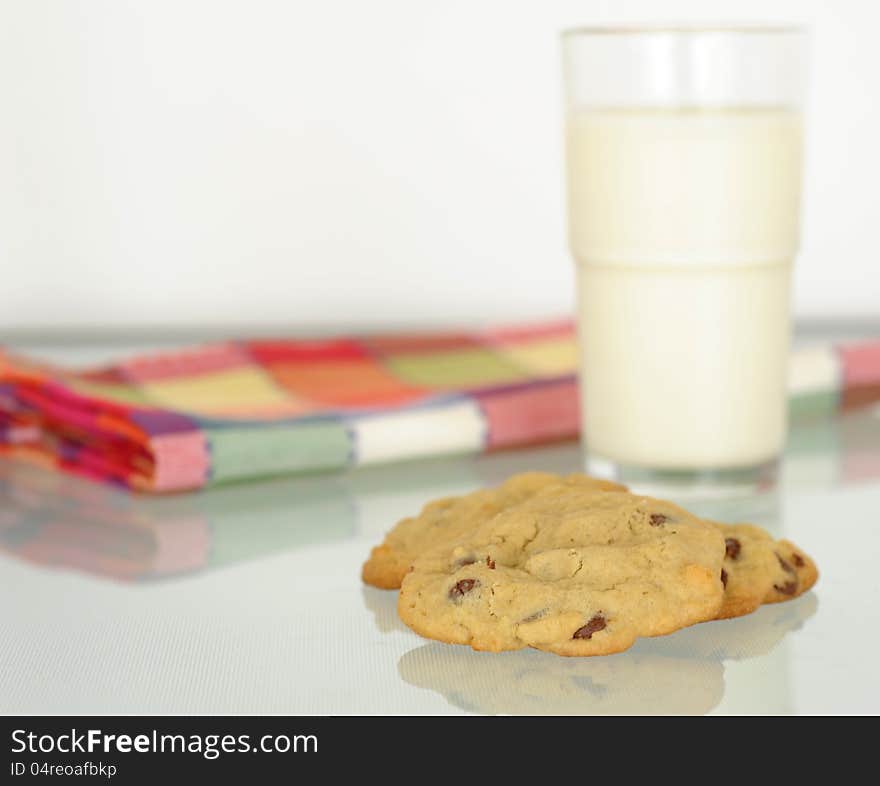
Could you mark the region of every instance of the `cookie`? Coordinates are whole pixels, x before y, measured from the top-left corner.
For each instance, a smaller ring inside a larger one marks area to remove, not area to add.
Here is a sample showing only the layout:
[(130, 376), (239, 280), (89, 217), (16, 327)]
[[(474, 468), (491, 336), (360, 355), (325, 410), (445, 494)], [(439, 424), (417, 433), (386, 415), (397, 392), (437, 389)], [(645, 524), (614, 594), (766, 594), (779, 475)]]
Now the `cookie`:
[(725, 588), (724, 600), (718, 618), (722, 619), (749, 614), (763, 604), (790, 600), (808, 591), (818, 580), (818, 570), (815, 563), (803, 550), (786, 540), (776, 540), (765, 530), (749, 524), (724, 524), (708, 522), (719, 528), (725, 539), (725, 555), (722, 578)]
[(499, 651), (530, 647), (569, 656), (608, 654), (628, 649), (637, 638), (663, 635), (695, 623), (715, 618), (721, 610), (724, 590), (720, 576), (726, 548), (722, 532), (671, 503), (622, 492), (599, 491), (576, 484), (551, 484), (521, 502), (497, 513), (468, 536), (436, 548), (417, 558), (402, 582), (397, 611), (405, 624), (425, 637), (451, 643), (468, 644), (476, 650)]
[(440, 499), (427, 504), (418, 516), (402, 520), (388, 534), (382, 544), (374, 548), (362, 571), (362, 578), (365, 583), (384, 589), (397, 589), (415, 559), (427, 550), (466, 536), (499, 512), (551, 486), (577, 486), (595, 490), (625, 491), (626, 487), (612, 482), (592, 478), (576, 473), (564, 477), (546, 472), (531, 472), (515, 475), (496, 488), (479, 490), (463, 496)]

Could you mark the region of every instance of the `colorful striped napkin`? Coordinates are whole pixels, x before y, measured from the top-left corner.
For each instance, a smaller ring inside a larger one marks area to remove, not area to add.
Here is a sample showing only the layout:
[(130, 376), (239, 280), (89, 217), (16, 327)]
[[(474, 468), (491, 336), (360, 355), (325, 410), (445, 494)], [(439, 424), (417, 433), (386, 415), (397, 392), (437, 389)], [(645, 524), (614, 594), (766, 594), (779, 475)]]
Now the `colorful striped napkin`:
[[(81, 371), (57, 368), (0, 352), (0, 452), (150, 493), (178, 491), (275, 474), (311, 472), (446, 454), (482, 452), (576, 437), (580, 426), (575, 374), (578, 356), (571, 322), (470, 333), (373, 336), (319, 340), (265, 340), (229, 342), (130, 359), (108, 367)], [(791, 359), (791, 407), (793, 419), (822, 416), (880, 401), (880, 342), (840, 347), (823, 346), (796, 351)]]
[[(88, 482), (70, 474), (44, 471), (20, 461), (0, 461), (0, 553), (43, 566), (86, 572), (94, 576), (123, 581), (147, 581), (216, 569), (297, 549), (305, 544), (333, 543), (361, 533), (382, 531), (391, 522), (419, 508), (424, 500), (462, 494), (497, 483), (514, 473), (534, 469), (567, 473), (579, 460), (579, 447), (570, 443), (536, 458), (528, 451), (511, 451), (487, 461), (442, 460), (410, 465), (405, 472), (371, 473), (369, 478), (337, 472), (302, 476), (285, 483), (258, 482), (222, 485), (197, 494), (155, 495), (131, 494), (113, 485)], [(789, 489), (806, 488), (812, 491), (877, 482), (880, 477), (880, 419), (865, 411), (850, 416), (804, 420), (792, 429), (781, 470), (783, 484)], [(748, 499), (712, 500), (710, 509), (694, 511), (723, 520), (751, 520), (772, 530), (779, 522), (781, 499), (769, 493)]]

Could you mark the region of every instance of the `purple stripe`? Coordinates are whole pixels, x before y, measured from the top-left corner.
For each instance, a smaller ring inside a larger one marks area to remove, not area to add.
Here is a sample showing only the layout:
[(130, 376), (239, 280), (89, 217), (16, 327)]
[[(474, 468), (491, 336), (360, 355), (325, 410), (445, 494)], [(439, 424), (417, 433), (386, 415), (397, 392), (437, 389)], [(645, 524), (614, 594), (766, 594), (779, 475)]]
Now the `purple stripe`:
[(139, 410), (130, 412), (129, 419), (140, 427), (150, 436), (156, 436), (194, 431), (200, 431), (196, 422), (192, 419), (179, 413), (158, 410), (150, 411)]

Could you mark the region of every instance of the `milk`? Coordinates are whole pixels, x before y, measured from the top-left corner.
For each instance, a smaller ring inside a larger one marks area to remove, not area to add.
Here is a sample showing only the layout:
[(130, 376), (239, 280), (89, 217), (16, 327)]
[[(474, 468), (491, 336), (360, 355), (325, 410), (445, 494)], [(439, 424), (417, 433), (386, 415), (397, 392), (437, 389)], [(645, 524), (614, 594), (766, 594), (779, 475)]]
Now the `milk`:
[(786, 381), (789, 339), (790, 273), (797, 247), (801, 158), (801, 127), (798, 113), (780, 109), (663, 109), (655, 110), (594, 110), (572, 113), (568, 126), (569, 241), (578, 265), (584, 426), (589, 455), (621, 464), (663, 469), (732, 469), (763, 464), (780, 454), (786, 434)]

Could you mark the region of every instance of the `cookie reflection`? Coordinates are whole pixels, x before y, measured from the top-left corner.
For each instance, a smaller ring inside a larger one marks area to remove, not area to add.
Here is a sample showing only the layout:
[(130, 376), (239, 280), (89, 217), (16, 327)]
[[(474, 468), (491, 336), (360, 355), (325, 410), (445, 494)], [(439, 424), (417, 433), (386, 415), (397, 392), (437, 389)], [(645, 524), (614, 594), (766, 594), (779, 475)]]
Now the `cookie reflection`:
[(397, 613), (397, 605), (398, 593), (380, 589), (366, 585), (362, 585), (362, 592), (365, 605), (373, 613), (376, 625), (380, 633), (388, 633), (396, 631), (405, 632), (409, 630), (399, 617)]
[(657, 653), (671, 657), (716, 658), (720, 660), (743, 660), (767, 655), (775, 649), (789, 633), (799, 630), (807, 620), (815, 614), (818, 608), (817, 595), (811, 591), (791, 601), (764, 605), (752, 613), (741, 617), (704, 623), (681, 630), (672, 635), (646, 641)]
[(450, 703), (466, 711), (487, 714), (555, 714), (568, 715), (601, 714), (704, 714), (717, 707), (724, 695), (724, 660), (750, 658), (771, 652), (789, 632), (800, 627), (817, 610), (816, 596), (812, 592), (794, 601), (763, 607), (748, 617), (698, 625), (668, 636), (640, 640), (631, 650), (617, 655), (589, 658), (564, 658), (532, 650), (502, 653), (478, 653), (466, 647), (431, 642), (406, 653), (397, 664), (401, 678), (409, 684), (441, 693)]
[(399, 674), (408, 684), (441, 692), (450, 703), (467, 711), (485, 714), (571, 715), (596, 714), (704, 714), (717, 705), (724, 691), (722, 662), (712, 659), (669, 658), (649, 653), (628, 652), (617, 655), (589, 658), (566, 658), (530, 649), (496, 654), (476, 652), (467, 647), (430, 643), (405, 654), (398, 663)]

